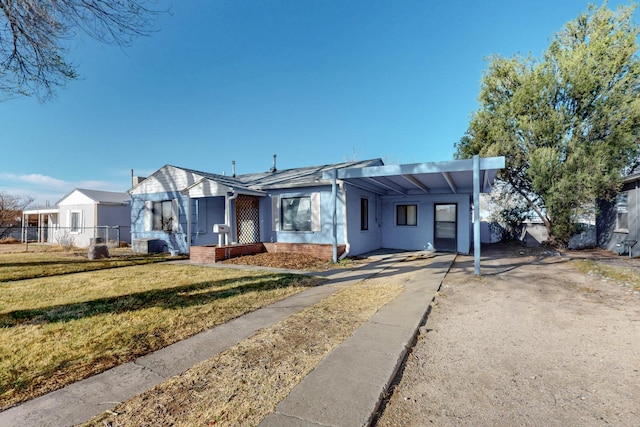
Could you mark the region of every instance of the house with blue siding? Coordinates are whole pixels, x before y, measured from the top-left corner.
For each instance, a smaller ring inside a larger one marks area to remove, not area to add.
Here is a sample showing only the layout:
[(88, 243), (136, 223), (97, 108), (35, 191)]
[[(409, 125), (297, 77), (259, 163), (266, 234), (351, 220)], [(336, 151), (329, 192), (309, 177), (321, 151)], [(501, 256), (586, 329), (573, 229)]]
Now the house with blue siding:
[(598, 211), (596, 219), (596, 230), (598, 246), (604, 249), (615, 251), (621, 254), (626, 254), (632, 257), (640, 256), (640, 167), (637, 167), (623, 179), (623, 185), (616, 198), (612, 200), (601, 200), (598, 204)]
[(343, 256), (360, 254), (382, 248), (409, 250), (431, 249), (469, 254), (473, 245), (472, 210), (474, 196), (490, 190), (497, 171), (504, 166), (504, 157), (400, 165), (386, 165), (378, 159), (282, 170), (276, 168), (274, 155), (273, 166), (267, 172), (226, 176), (166, 164), (130, 190), (133, 243), (153, 241), (164, 249), (189, 254), (194, 247), (206, 246), (229, 247), (254, 244), (330, 245)]

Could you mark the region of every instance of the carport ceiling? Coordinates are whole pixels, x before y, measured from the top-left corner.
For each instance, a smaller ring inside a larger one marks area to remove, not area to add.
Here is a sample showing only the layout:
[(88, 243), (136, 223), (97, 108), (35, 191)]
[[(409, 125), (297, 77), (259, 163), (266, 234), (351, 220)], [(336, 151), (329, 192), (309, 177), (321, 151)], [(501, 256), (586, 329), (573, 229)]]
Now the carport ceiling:
[[(374, 166), (359, 168), (347, 168), (337, 170), (337, 179), (342, 180), (356, 187), (382, 195), (393, 196), (435, 194), (473, 194), (473, 159), (398, 165)], [(480, 158), (480, 192), (489, 193), (498, 170), (505, 167), (505, 157), (491, 157), (489, 158)], [(332, 172), (324, 172), (323, 179), (332, 179)]]

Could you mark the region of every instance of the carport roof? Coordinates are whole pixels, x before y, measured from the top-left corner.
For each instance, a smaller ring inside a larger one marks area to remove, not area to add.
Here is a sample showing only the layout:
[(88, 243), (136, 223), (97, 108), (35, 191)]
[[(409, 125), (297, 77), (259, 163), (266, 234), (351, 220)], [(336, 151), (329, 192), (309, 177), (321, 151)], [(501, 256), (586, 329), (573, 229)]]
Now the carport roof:
[[(336, 178), (357, 187), (382, 195), (401, 195), (448, 194), (473, 194), (473, 159), (398, 165), (372, 166), (366, 167), (340, 169), (336, 171)], [(486, 193), (491, 191), (491, 187), (498, 171), (505, 167), (505, 157), (480, 158), (480, 192)], [(325, 171), (322, 179), (333, 179), (333, 171)]]

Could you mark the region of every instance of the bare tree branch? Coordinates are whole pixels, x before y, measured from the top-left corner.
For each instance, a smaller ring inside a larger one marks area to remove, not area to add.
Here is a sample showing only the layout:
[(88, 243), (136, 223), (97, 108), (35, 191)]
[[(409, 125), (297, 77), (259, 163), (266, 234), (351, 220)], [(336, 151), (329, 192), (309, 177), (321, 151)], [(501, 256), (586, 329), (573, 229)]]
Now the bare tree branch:
[(128, 47), (136, 37), (149, 35), (152, 31), (152, 20), (158, 12), (145, 5), (156, 1), (147, 0), (0, 0), (0, 100), (24, 95), (36, 96), (43, 101), (53, 96), (57, 88), (78, 77), (75, 67), (64, 58), (66, 50), (61, 43), (76, 36), (79, 31), (103, 43)]
[(0, 239), (2, 239), (9, 235), (14, 227), (19, 223), (18, 218), (20, 218), (23, 210), (35, 200), (31, 197), (25, 197), (13, 195), (4, 192), (0, 192)]

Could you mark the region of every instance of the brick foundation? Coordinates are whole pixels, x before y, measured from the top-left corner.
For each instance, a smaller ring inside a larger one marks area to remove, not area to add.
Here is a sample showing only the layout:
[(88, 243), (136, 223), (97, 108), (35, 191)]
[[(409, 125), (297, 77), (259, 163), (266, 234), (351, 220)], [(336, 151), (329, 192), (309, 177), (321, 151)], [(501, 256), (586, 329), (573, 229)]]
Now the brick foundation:
[[(273, 252), (302, 253), (322, 259), (328, 260), (332, 260), (333, 250), (332, 245), (324, 244), (292, 243), (257, 243), (253, 244), (231, 245), (218, 247), (214, 245), (206, 246), (192, 246), (190, 249), (190, 263), (213, 263), (235, 257), (254, 254), (264, 252)], [(345, 245), (338, 245), (338, 256), (345, 252)]]
[[(292, 243), (284, 243), (280, 242), (274, 243), (265, 243), (263, 244), (267, 252), (274, 252), (301, 253), (327, 260), (331, 260), (333, 255), (333, 246), (329, 244)], [(345, 252), (345, 245), (338, 245), (338, 256)]]

